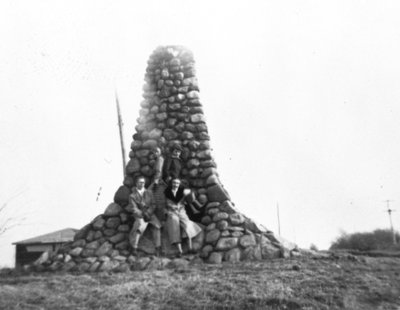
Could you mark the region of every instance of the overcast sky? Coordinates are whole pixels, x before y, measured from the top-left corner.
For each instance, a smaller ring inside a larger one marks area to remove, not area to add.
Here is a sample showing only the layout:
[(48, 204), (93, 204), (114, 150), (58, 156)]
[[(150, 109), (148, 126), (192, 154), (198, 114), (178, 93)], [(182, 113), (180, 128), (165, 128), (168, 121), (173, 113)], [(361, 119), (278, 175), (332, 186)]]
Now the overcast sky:
[[(400, 3), (396, 1), (73, 1), (4, 1), (0, 3), (0, 205), (8, 204), (0, 216), (26, 217), (25, 223), (0, 237), (0, 266), (13, 265), (14, 249), (10, 243), (68, 227), (80, 228), (105, 210), (122, 181), (122, 169), (114, 92), (118, 92), (124, 122), (125, 146), (129, 149), (139, 111), (147, 59), (157, 46), (169, 44), (184, 45), (193, 51), (196, 62), (202, 102), (207, 120), (214, 155), (223, 184), (240, 210), (277, 233), (277, 203), (279, 203), (282, 236), (307, 249), (312, 243), (325, 250), (342, 230), (349, 233), (390, 227), (384, 200), (390, 199), (394, 209), (393, 220), (396, 230), (400, 225), (400, 18)], [(101, 186), (99, 201), (95, 198)]]

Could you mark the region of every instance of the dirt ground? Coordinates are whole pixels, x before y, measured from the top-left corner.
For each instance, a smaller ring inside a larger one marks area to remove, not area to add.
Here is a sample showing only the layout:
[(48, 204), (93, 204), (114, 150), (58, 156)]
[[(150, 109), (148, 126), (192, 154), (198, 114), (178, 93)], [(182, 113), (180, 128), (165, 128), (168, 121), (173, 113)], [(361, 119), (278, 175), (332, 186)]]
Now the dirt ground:
[(203, 264), (189, 265), (183, 268), (117, 273), (75, 274), (67, 273), (22, 273), (4, 270), (0, 276), (0, 309), (375, 309), (400, 309), (400, 258), (392, 257), (370, 257), (347, 255), (325, 257), (304, 257), (232, 264), (212, 265)]

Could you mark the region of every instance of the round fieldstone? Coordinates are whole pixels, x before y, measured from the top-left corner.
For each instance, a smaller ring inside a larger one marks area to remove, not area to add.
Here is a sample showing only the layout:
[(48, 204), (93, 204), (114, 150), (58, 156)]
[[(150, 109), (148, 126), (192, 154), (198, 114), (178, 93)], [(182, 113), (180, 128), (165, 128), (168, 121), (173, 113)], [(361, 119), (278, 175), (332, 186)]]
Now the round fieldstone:
[(183, 80), (184, 78), (184, 73), (180, 72), (178, 72), (174, 74), (174, 78), (179, 80)]
[(132, 174), (139, 171), (140, 169), (140, 163), (138, 159), (137, 158), (133, 158), (129, 160), (126, 167), (126, 171), (128, 174)]
[(184, 140), (190, 140), (194, 138), (194, 137), (193, 133), (192, 133), (188, 131), (184, 131), (181, 135), (181, 138)]
[(221, 264), (223, 256), (223, 253), (217, 252), (212, 252), (209, 257), (207, 261), (210, 264)]
[(202, 178), (207, 178), (211, 175), (214, 174), (212, 175), (217, 175), (217, 170), (213, 167), (210, 167), (203, 169), (203, 171), (201, 175)]
[(206, 181), (206, 186), (215, 185), (215, 184), (219, 184), (220, 182), (218, 178), (215, 174), (213, 174), (209, 176)]
[[(187, 97), (183, 94), (181, 93), (180, 93), (176, 95), (176, 101), (181, 102)], [(179, 92), (179, 89), (178, 90)]]
[(257, 246), (253, 247), (249, 247), (243, 250), (242, 254), (243, 260), (260, 260), (262, 259), (261, 248)]
[(122, 241), (115, 245), (115, 248), (119, 250), (123, 250), (121, 251), (129, 249), (130, 245), (128, 241), (127, 240), (123, 240), (125, 241)]
[[(216, 167), (216, 165), (214, 161), (212, 160), (202, 160), (201, 163), (201, 167), (205, 168), (212, 167)], [(200, 147), (201, 149), (201, 145), (200, 143)]]
[(212, 186), (207, 189), (207, 195), (210, 201), (225, 202), (223, 201), (230, 200), (229, 194), (226, 191), (220, 184), (217, 184)]
[(221, 220), (225, 220), (228, 219), (229, 215), (227, 213), (223, 212), (218, 212), (218, 213), (214, 215), (212, 219), (214, 221), (212, 222), (217, 222)]
[(244, 233), (240, 231), (234, 231), (230, 234), (234, 237), (237, 237), (238, 238), (244, 235)]
[(149, 177), (153, 175), (153, 169), (148, 165), (146, 165), (142, 167), (140, 171), (143, 175)]
[(228, 225), (229, 225), (227, 221), (226, 220), (222, 220), (220, 221), (216, 224), (216, 225), (218, 229), (222, 231), (226, 229), (227, 229)]
[(107, 220), (105, 226), (108, 228), (114, 229), (118, 227), (119, 226), (121, 222), (119, 217), (112, 217), (108, 219)]
[(81, 252), (82, 254), (83, 248), (81, 247), (77, 247), (73, 249), (68, 253), (72, 256), (75, 257), (80, 256)]
[(253, 234), (249, 234), (241, 237), (239, 241), (240, 245), (243, 247), (255, 246), (256, 244), (256, 240), (254, 235)]
[(95, 237), (95, 231), (91, 230), (91, 232), (90, 230), (86, 237), (86, 241), (89, 242), (93, 241), (95, 239), (94, 235)]
[[(200, 97), (199, 92), (197, 91), (191, 91), (187, 93), (187, 98), (192, 99), (199, 99)], [(183, 81), (183, 85), (185, 85), (185, 81)]]
[(90, 224), (88, 224), (83, 227), (74, 235), (74, 239), (73, 240), (75, 241), (80, 239), (84, 239), (92, 228), (92, 226), (91, 224), (94, 223), (97, 220), (103, 217), (100, 216), (102, 215), (98, 216), (91, 222), (93, 223)]
[(103, 232), (103, 233), (106, 237), (110, 237), (116, 234), (118, 232), (114, 229), (105, 229)]
[(149, 133), (149, 138), (154, 140), (158, 140), (162, 135), (162, 130), (158, 129), (159, 128), (156, 128), (152, 129)]
[(129, 200), (130, 193), (131, 193), (129, 188), (125, 186), (120, 186), (114, 196), (114, 202), (120, 205), (121, 206), (125, 206), (128, 204)]
[(211, 151), (209, 150), (203, 150), (205, 151), (201, 151), (197, 153), (197, 157), (200, 159), (211, 159)]
[(92, 224), (93, 228), (97, 230), (103, 228), (104, 224), (105, 224), (105, 220), (102, 218), (100, 218), (97, 220)]
[(207, 204), (207, 207), (208, 209), (217, 207), (221, 204), (218, 202), (211, 202)]
[(96, 240), (102, 238), (103, 236), (102, 232), (100, 231), (102, 230), (99, 230), (95, 231), (94, 235), (94, 239)]
[(221, 232), (221, 237), (227, 237), (231, 236), (231, 234), (229, 230), (225, 230)]
[(134, 140), (131, 144), (131, 148), (133, 151), (137, 150), (141, 147), (142, 143), (141, 141)]
[(207, 204), (207, 214), (211, 216), (213, 216), (219, 212), (219, 208), (215, 207), (210, 207), (210, 203), (208, 206)]
[(178, 137), (178, 133), (171, 129), (165, 129), (164, 131), (164, 135), (165, 139), (170, 140), (176, 139)]
[(129, 225), (123, 224), (125, 225), (121, 225), (118, 227), (118, 231), (123, 232), (128, 232), (130, 229)]
[(133, 187), (135, 184), (134, 185), (134, 180), (131, 176), (127, 175), (126, 175), (123, 182), (123, 185), (127, 186), (129, 188)]
[(195, 168), (196, 169), (191, 169), (188, 174), (189, 174), (189, 177), (194, 178), (196, 178), (198, 176), (199, 172), (199, 170)]
[(197, 114), (195, 114), (191, 115), (190, 119), (192, 123), (194, 123), (205, 122), (205, 118), (203, 114), (199, 113)]
[(234, 225), (239, 225), (244, 223), (245, 222), (245, 218), (242, 214), (238, 213), (232, 213), (234, 214), (230, 214), (229, 219), (231, 224)]
[(217, 229), (216, 229), (209, 231), (206, 235), (206, 243), (214, 243), (219, 239), (220, 235), (220, 231)]
[[(168, 114), (165, 112), (160, 112), (162, 113), (158, 113), (156, 114), (156, 118), (158, 121), (162, 121), (167, 119), (168, 118)], [(162, 107), (160, 107), (160, 110), (162, 110)]]
[(200, 163), (198, 159), (191, 159), (187, 162), (187, 166), (189, 169), (197, 167), (201, 164)]
[(91, 242), (86, 244), (85, 248), (88, 249), (97, 249), (99, 246), (99, 242), (97, 241), (93, 241)]
[(219, 239), (215, 248), (217, 249), (215, 250), (228, 250), (233, 248), (237, 246), (238, 242), (238, 238), (230, 237), (226, 238), (221, 238)]
[(229, 214), (235, 213), (239, 212), (237, 210), (231, 201), (227, 200), (223, 202), (220, 207), (220, 210), (228, 213)]
[(99, 257), (106, 255), (110, 252), (112, 251), (112, 244), (108, 242), (105, 242), (99, 247), (95, 253), (96, 256)]
[(109, 238), (107, 239), (111, 242), (115, 244), (120, 242), (124, 240), (126, 238), (126, 234), (121, 232), (120, 232)]
[(233, 248), (225, 253), (224, 258), (225, 261), (233, 263), (240, 262), (241, 258), (241, 250), (237, 248)]
[(96, 261), (96, 262), (93, 263), (88, 270), (90, 272), (96, 272), (98, 269), (101, 263), (101, 262)]
[(144, 142), (143, 141), (142, 147), (148, 149), (152, 149), (157, 147), (158, 146), (158, 142), (156, 140), (150, 139), (148, 140)]
[(211, 223), (212, 220), (210, 216), (205, 216), (201, 219), (201, 223), (204, 225), (207, 225)]
[(216, 223), (211, 223), (206, 227), (206, 231), (211, 231), (215, 229), (216, 227)]
[(212, 251), (213, 251), (213, 247), (211, 245), (208, 245), (204, 246), (200, 253), (200, 256), (203, 258), (207, 258)]
[(121, 222), (124, 223), (128, 221), (129, 217), (130, 216), (126, 213), (121, 213), (120, 216)]
[(86, 245), (86, 241), (84, 239), (80, 239), (75, 241), (72, 243), (72, 248), (80, 247), (84, 247)]
[(139, 149), (141, 150), (137, 150), (135, 154), (136, 154), (137, 157), (147, 157), (149, 155), (150, 151), (147, 149)]

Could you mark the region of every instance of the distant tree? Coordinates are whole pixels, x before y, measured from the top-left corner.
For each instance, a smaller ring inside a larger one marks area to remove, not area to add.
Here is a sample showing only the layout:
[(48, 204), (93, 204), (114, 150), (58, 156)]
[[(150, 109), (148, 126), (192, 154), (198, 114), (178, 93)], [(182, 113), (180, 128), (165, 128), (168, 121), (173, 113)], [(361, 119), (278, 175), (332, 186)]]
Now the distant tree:
[(314, 251), (318, 251), (318, 247), (314, 244), (312, 243), (310, 246), (310, 250)]
[[(360, 233), (360, 232), (349, 234), (342, 232), (340, 236), (333, 242), (330, 248), (332, 250), (343, 249), (347, 249), (363, 251), (384, 250), (399, 250), (400, 246), (393, 246), (393, 239), (391, 230), (377, 229), (372, 232), (368, 232)], [(400, 236), (398, 232), (396, 232), (396, 239), (400, 241)]]
[(23, 223), (26, 219), (26, 217), (18, 215), (12, 215), (6, 210), (8, 209), (10, 205), (9, 204), (12, 200), (23, 194), (26, 190), (22, 190), (10, 198), (0, 206), (0, 237), (8, 231), (13, 228), (22, 225)]

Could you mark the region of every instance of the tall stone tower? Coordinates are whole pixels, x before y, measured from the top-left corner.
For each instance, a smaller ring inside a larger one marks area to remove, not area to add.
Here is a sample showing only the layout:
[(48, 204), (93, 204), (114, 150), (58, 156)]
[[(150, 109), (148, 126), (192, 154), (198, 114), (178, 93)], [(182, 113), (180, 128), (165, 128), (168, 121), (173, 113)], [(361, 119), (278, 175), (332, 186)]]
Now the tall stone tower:
[[(106, 208), (104, 213), (98, 216), (76, 234), (74, 242), (57, 255), (53, 263), (54, 269), (58, 268), (87, 270), (91, 271), (133, 267), (135, 260), (130, 255), (128, 237), (133, 221), (127, 207), (130, 193), (136, 177), (141, 175), (146, 177), (148, 186), (155, 172), (154, 167), (155, 161), (151, 154), (152, 148), (159, 147), (166, 155), (172, 145), (180, 145), (182, 149), (182, 178), (193, 191), (204, 207), (199, 223), (203, 228), (203, 232), (195, 238), (193, 246), (200, 258), (207, 262), (216, 263), (223, 261), (234, 261), (287, 257), (296, 248), (293, 244), (283, 241), (265, 228), (257, 224), (235, 208), (227, 191), (220, 182), (215, 161), (212, 156), (210, 145), (210, 138), (200, 98), (198, 81), (196, 77), (195, 64), (192, 52), (181, 46), (163, 46), (157, 48), (150, 57), (145, 75), (145, 82), (142, 102), (129, 155), (130, 159), (126, 167), (126, 176), (121, 187), (117, 191), (111, 204)], [(153, 251), (150, 240), (144, 235), (139, 246), (143, 252), (151, 255)], [(166, 230), (162, 230), (164, 248), (169, 251)], [(240, 206), (244, 211), (246, 206)]]

